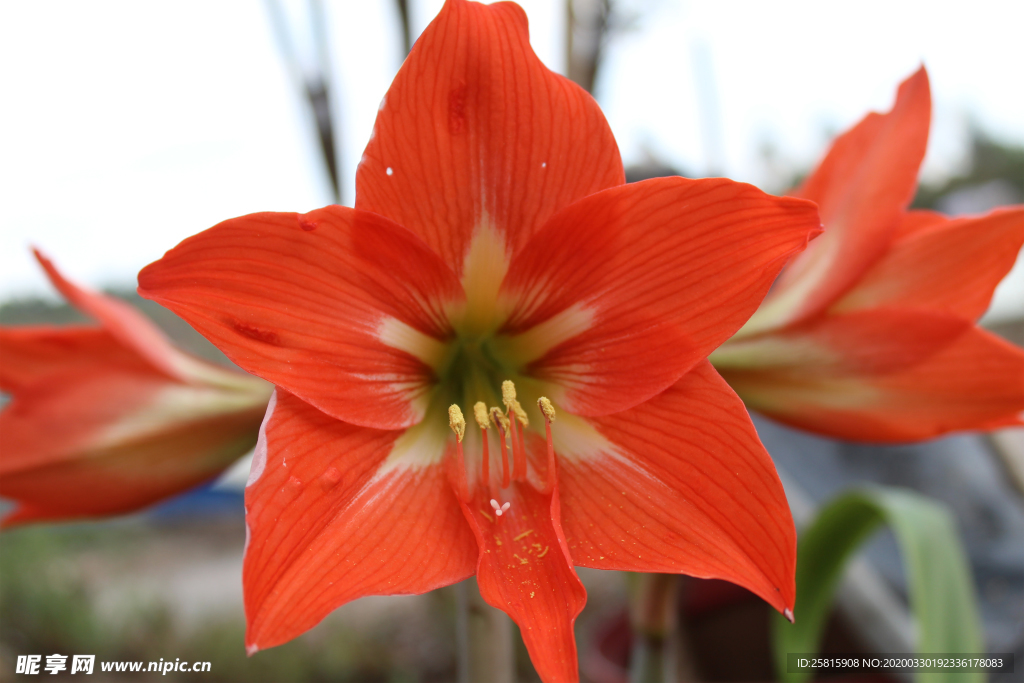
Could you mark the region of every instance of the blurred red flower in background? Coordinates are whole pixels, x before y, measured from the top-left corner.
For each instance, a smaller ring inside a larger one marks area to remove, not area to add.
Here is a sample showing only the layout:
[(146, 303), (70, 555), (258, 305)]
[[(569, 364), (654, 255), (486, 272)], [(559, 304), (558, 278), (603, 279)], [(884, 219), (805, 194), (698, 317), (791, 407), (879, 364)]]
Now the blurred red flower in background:
[(100, 325), (1, 327), (0, 332), (0, 388), (13, 397), (0, 414), (0, 495), (16, 500), (18, 506), (2, 520), (4, 527), (33, 521), (105, 516), (133, 511), (214, 478), (253, 447), (272, 387), (258, 378), (222, 369), (176, 350), (154, 324), (123, 301), (79, 287), (63, 278), (47, 258), (35, 253), (56, 289), (79, 310), (98, 321)]
[[(733, 181), (665, 178), (625, 186), (621, 159), (604, 117), (589, 94), (543, 67), (530, 48), (525, 14), (511, 2), (487, 6), (451, 0), (417, 42), (387, 94), (358, 171), (356, 208), (333, 206), (305, 214), (261, 213), (230, 220), (185, 241), (139, 273), (140, 293), (176, 311), (244, 368), (278, 385), (265, 419), (246, 495), (248, 540), (244, 573), (249, 651), (281, 644), (307, 630), (340, 604), (365, 595), (421, 593), (476, 575), (485, 600), (512, 615), (544, 681), (578, 679), (572, 625), (586, 598), (572, 565), (721, 578), (746, 586), (781, 611), (793, 607), (795, 535), (782, 487), (741, 403), (706, 361), (707, 354), (736, 331), (756, 308), (784, 263), (821, 229), (811, 202), (771, 196)], [(480, 402), (478, 428), (465, 431), (464, 459), (449, 428), (449, 406)], [(536, 400), (549, 396), (561, 410), (548, 439)]]
[(1024, 424), (1024, 351), (974, 325), (987, 308), (994, 289), (1013, 265), (1024, 239), (1024, 207), (998, 209), (981, 217), (948, 218), (932, 211), (906, 210), (917, 188), (917, 173), (927, 145), (931, 106), (928, 77), (923, 67), (901, 85), (893, 110), (884, 115), (872, 113), (836, 140), (824, 160), (794, 195), (817, 201), (826, 232), (788, 265), (761, 307), (737, 335), (712, 354), (711, 361), (749, 407), (795, 426), (839, 438), (878, 442), (899, 442), (925, 439), (956, 430), (985, 429)]

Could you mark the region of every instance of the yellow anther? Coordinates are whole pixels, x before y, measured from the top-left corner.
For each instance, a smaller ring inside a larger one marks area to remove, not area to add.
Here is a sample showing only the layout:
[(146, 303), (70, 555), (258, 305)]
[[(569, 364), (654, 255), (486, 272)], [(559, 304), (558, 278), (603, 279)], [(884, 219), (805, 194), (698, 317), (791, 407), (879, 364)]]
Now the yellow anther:
[(490, 419), (496, 426), (500, 426), (505, 433), (508, 433), (510, 422), (503, 412), (498, 407), (491, 407), (489, 413)]
[(521, 426), (525, 427), (529, 425), (529, 420), (525, 411), (517, 400), (514, 400), (512, 406), (512, 410)]
[(462, 441), (465, 432), (466, 424), (463, 414), (459, 406), (453, 403), (448, 410), (450, 427), (456, 434), (458, 442)]
[(550, 400), (546, 397), (540, 397), (538, 400), (538, 405), (548, 422), (555, 422), (555, 410)]
[(513, 382), (509, 380), (502, 381), (501, 391), (502, 393), (502, 401), (506, 408), (511, 412), (516, 401), (516, 390)]
[(475, 420), (480, 428), (484, 430), (489, 428), (488, 412), (486, 406), (483, 402), (476, 402), (473, 407)]

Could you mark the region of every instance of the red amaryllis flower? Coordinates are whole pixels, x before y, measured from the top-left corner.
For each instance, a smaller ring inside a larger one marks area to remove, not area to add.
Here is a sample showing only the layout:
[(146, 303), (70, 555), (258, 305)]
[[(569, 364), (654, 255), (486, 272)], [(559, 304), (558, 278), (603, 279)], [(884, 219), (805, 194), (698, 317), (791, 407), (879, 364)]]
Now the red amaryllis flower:
[(16, 500), (18, 506), (2, 520), (4, 526), (36, 521), (94, 517), (129, 512), (213, 478), (253, 447), (272, 387), (260, 379), (222, 369), (178, 351), (152, 323), (125, 302), (79, 287), (63, 278), (47, 259), (35, 252), (52, 283), (73, 306), (98, 321), (99, 325), (0, 327), (0, 388), (13, 397), (0, 414), (0, 495)]
[[(759, 303), (784, 262), (820, 230), (811, 202), (767, 196), (754, 188), (725, 180), (658, 179), (627, 186), (615, 141), (596, 103), (579, 87), (547, 70), (530, 50), (526, 17), (515, 4), (482, 5), (450, 0), (414, 46), (386, 96), (358, 171), (356, 208), (332, 206), (303, 215), (268, 212), (229, 220), (180, 244), (139, 274), (140, 292), (178, 312), (244, 368), (276, 383), (246, 493), (249, 537), (243, 575), (250, 651), (277, 645), (307, 630), (340, 604), (365, 595), (422, 593), (476, 575), (485, 600), (513, 616), (544, 681), (577, 680), (573, 624), (586, 598), (572, 565), (720, 577), (748, 587), (781, 611), (794, 604), (794, 530), (782, 488), (739, 400), (705, 360), (708, 353), (738, 329)], [(460, 443), (448, 428), (464, 423), (448, 407), (477, 405)], [(553, 424), (542, 417), (536, 400), (549, 396), (561, 412)]]
[(836, 140), (825, 159), (795, 194), (817, 202), (827, 231), (786, 268), (772, 292), (744, 328), (710, 357), (715, 366), (750, 407), (797, 427), (842, 438), (878, 442), (922, 440), (955, 430), (987, 429), (1020, 424), (1024, 403), (1024, 351), (974, 325), (988, 305), (995, 287), (1012, 266), (1024, 239), (1024, 208), (1002, 208), (980, 217), (948, 218), (931, 211), (908, 211), (927, 141), (930, 116), (930, 90), (924, 67), (901, 84), (893, 110), (883, 115), (872, 113)]

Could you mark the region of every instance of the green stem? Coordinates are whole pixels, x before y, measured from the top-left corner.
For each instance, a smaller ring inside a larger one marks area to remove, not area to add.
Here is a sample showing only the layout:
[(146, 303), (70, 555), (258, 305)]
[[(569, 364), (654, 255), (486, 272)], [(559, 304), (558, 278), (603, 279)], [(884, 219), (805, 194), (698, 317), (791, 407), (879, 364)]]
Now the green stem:
[(512, 683), (515, 679), (515, 657), (512, 621), (505, 613), (487, 604), (480, 595), (475, 578), (470, 578), (456, 585), (458, 672), (459, 683), (473, 683), (481, 681), (490, 681), (494, 683)]
[(681, 577), (673, 574), (634, 574), (634, 588), (631, 598), (631, 622), (634, 638), (631, 656), (630, 683), (674, 683), (679, 680), (695, 680), (692, 671), (692, 664), (678, 627), (678, 601)]

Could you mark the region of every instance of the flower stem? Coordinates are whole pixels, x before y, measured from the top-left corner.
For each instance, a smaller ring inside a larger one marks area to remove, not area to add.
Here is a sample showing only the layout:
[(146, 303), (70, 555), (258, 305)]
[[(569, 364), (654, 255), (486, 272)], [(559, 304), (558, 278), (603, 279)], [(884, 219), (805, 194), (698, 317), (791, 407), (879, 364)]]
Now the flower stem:
[(681, 577), (675, 574), (635, 574), (631, 602), (631, 621), (634, 638), (631, 656), (630, 683), (674, 683), (679, 680), (695, 680), (690, 662), (678, 631), (678, 608)]
[(515, 654), (511, 619), (503, 612), (487, 604), (480, 595), (475, 578), (470, 578), (456, 585), (458, 683), (473, 683), (479, 681), (492, 681), (496, 683), (512, 683), (515, 679)]

